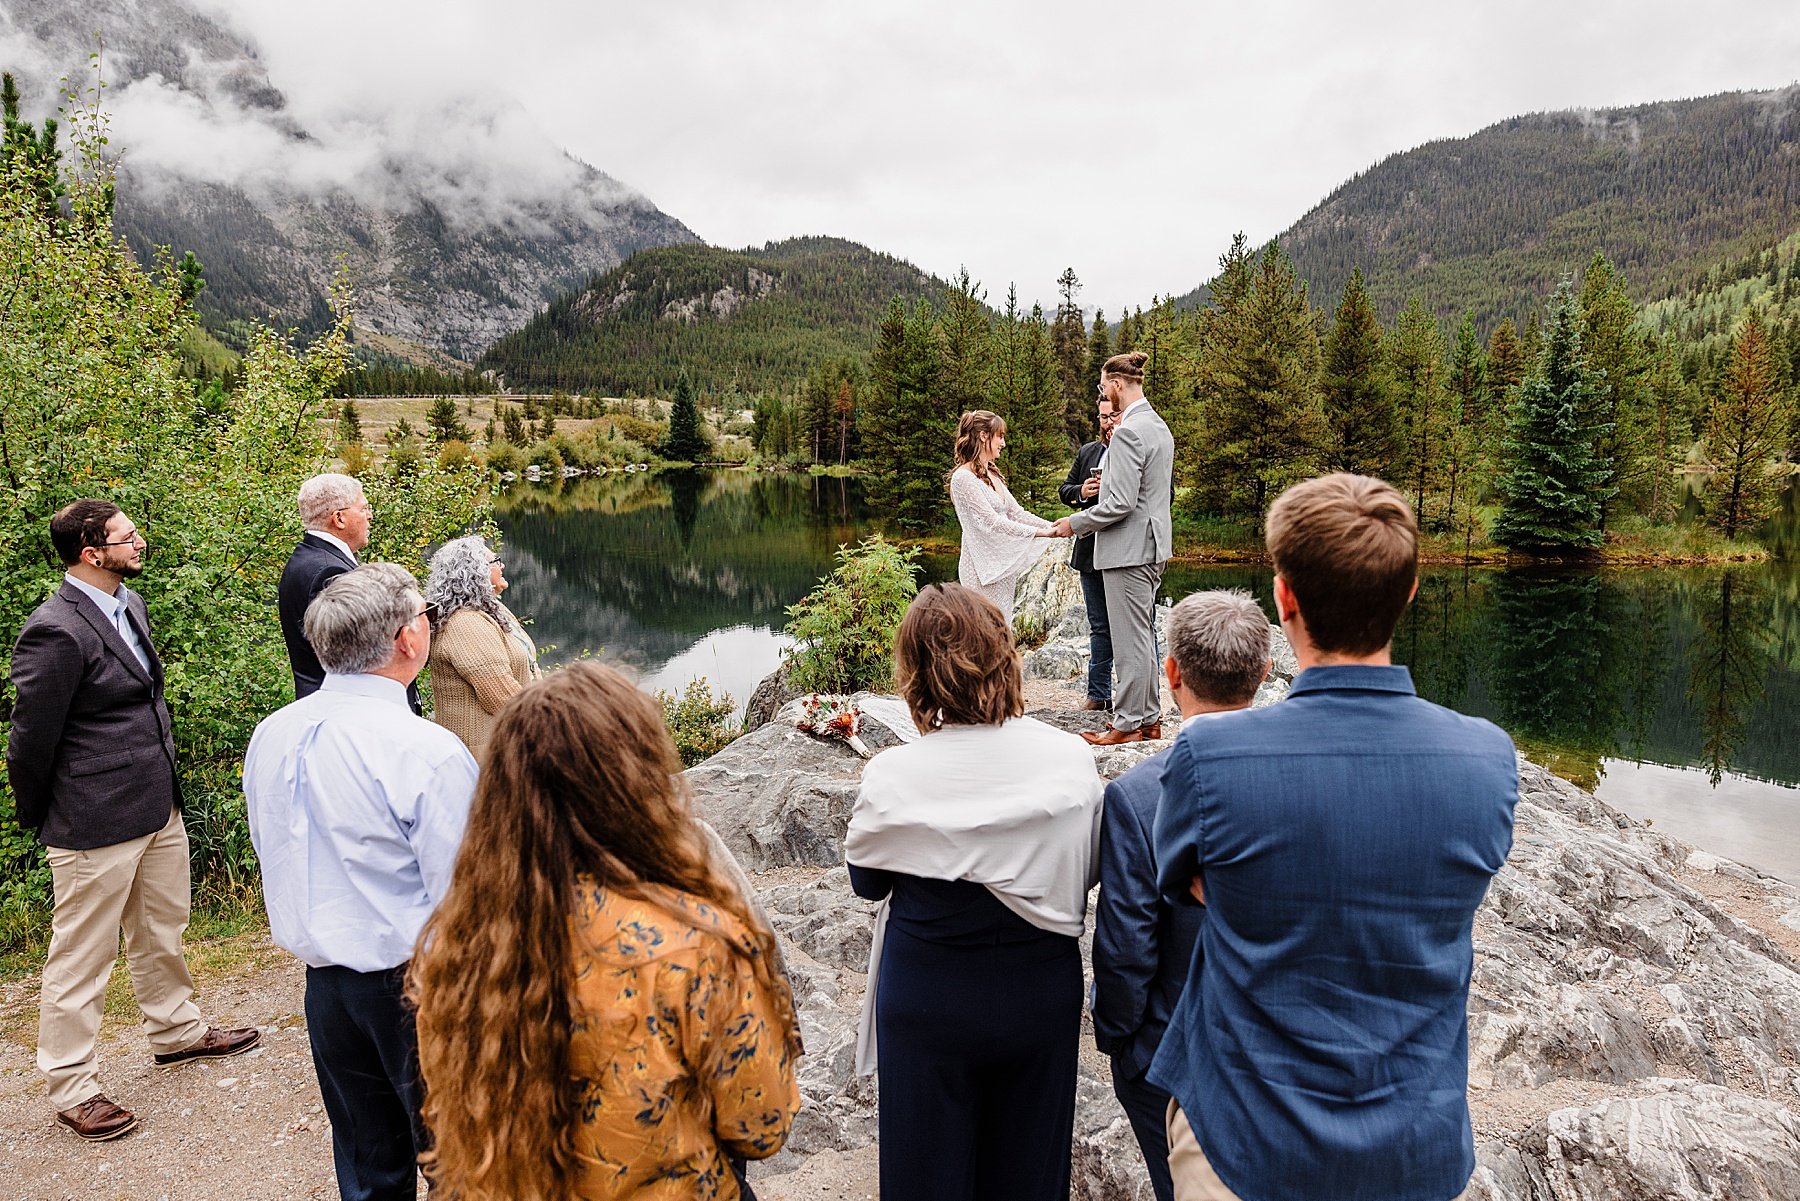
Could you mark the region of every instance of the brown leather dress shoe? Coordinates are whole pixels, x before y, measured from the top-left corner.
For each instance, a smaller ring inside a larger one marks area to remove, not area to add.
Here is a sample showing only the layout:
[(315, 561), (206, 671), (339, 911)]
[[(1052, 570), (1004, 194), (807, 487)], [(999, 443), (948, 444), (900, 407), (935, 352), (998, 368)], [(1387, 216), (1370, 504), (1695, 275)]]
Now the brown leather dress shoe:
[(134, 1114), (116, 1105), (101, 1094), (96, 1095), (73, 1109), (58, 1112), (57, 1120), (83, 1139), (96, 1142), (109, 1140), (124, 1135), (136, 1126), (138, 1119)]
[(180, 1051), (154, 1055), (154, 1062), (157, 1067), (173, 1067), (195, 1059), (227, 1057), (249, 1050), (260, 1040), (260, 1030), (253, 1028), (222, 1029), (210, 1027), (201, 1039), (191, 1046)]
[(1087, 698), (1081, 707), (1082, 711), (1111, 711), (1112, 705), (1110, 701), (1105, 701)]
[(1154, 720), (1135, 730), (1109, 729), (1100, 733), (1082, 732), (1080, 736), (1088, 743), (1097, 746), (1113, 746), (1142, 741), (1161, 740), (1160, 720)]

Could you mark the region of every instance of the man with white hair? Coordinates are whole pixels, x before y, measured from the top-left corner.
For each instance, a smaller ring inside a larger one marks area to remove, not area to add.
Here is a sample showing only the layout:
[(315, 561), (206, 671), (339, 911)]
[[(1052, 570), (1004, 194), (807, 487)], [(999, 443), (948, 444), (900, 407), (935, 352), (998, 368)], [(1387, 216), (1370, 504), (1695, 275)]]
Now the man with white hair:
[(350, 475), (331, 473), (312, 476), (300, 486), (297, 503), (305, 533), (286, 564), (277, 590), (281, 626), (293, 673), (296, 699), (308, 696), (319, 688), (325, 672), (303, 629), (303, 618), (308, 606), (330, 580), (358, 566), (357, 554), (369, 541), (372, 510), (360, 481)]
[[(1173, 904), (1159, 896), (1152, 834), (1157, 816), (1165, 751), (1134, 766), (1106, 787), (1099, 854), (1101, 886), (1093, 948), (1094, 984), (1093, 1016), (1096, 1044), (1110, 1057), (1114, 1089), (1144, 1155), (1157, 1201), (1173, 1201), (1166, 1116), (1170, 1095), (1145, 1078), (1187, 980), (1205, 911), (1195, 904)], [(1167, 625), (1169, 649), (1163, 670), (1185, 723), (1249, 707), (1270, 668), (1272, 632), (1267, 616), (1251, 595), (1239, 589), (1191, 593), (1171, 609)]]
[(416, 1156), (427, 1148), (413, 1015), (404, 998), (405, 971), (420, 930), (449, 887), (477, 778), (476, 763), (455, 734), (408, 711), (404, 690), (427, 662), (434, 606), (424, 603), (413, 576), (394, 564), (376, 563), (336, 576), (305, 611), (305, 634), (327, 670), (320, 688), (261, 721), (250, 742), (243, 773), (247, 809), (273, 940), (306, 964), (305, 1005), (309, 1040), (332, 1135), (339, 1189), (344, 1201), (413, 1201), (417, 1185)]

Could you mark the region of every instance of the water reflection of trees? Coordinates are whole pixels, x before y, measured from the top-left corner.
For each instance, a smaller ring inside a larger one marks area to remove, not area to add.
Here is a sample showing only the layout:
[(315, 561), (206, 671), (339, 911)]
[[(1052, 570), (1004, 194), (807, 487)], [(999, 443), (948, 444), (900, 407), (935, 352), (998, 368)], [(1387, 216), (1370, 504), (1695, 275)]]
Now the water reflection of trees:
[(1702, 737), (1701, 760), (1715, 786), (1732, 764), (1746, 732), (1752, 709), (1764, 697), (1766, 676), (1772, 664), (1775, 643), (1770, 624), (1771, 608), (1760, 574), (1728, 569), (1717, 574), (1697, 595), (1698, 634), (1689, 656), (1688, 697), (1696, 712)]

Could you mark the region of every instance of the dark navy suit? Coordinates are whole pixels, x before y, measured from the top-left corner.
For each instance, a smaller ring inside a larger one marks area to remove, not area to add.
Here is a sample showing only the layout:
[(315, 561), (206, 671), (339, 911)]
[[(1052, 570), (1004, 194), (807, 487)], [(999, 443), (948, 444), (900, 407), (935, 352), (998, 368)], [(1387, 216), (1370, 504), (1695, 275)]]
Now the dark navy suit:
[(355, 568), (356, 561), (334, 545), (320, 538), (304, 536), (284, 567), (278, 587), (278, 607), (283, 637), (288, 651), (297, 700), (317, 691), (326, 673), (304, 634), (303, 619), (307, 607), (330, 580)]
[[(318, 691), (326, 672), (304, 633), (303, 620), (307, 607), (332, 579), (358, 567), (357, 561), (333, 544), (319, 537), (304, 536), (287, 561), (278, 585), (277, 604), (282, 633), (290, 661), (296, 700)], [(416, 680), (407, 687), (408, 703), (416, 715), (423, 712)]]
[[(1087, 683), (1088, 699), (1111, 703), (1113, 652), (1102, 577), (1094, 566), (1094, 534), (1072, 537), (1070, 564), (1079, 574), (1090, 627), (1090, 661)], [(1079, 447), (1069, 474), (1059, 488), (1061, 502), (1079, 510), (1090, 509), (1098, 503), (1098, 495), (1083, 499), (1080, 490), (1092, 469), (1099, 465), (1106, 448), (1106, 442), (1094, 440)]]
[(1114, 1089), (1144, 1155), (1158, 1201), (1173, 1201), (1165, 1118), (1169, 1094), (1144, 1078), (1187, 980), (1205, 911), (1190, 899), (1176, 905), (1158, 896), (1152, 833), (1160, 799), (1163, 753), (1138, 764), (1106, 786), (1099, 853), (1100, 890), (1093, 947), (1094, 989), (1093, 1018), (1097, 1047), (1111, 1057)]
[(1475, 1164), (1467, 1095), (1467, 1007), (1474, 914), (1510, 848), (1518, 778), (1513, 744), (1499, 728), (1419, 699), (1404, 666), (1308, 667), (1282, 704), (1191, 723), (1164, 757), (1163, 794), (1154, 833), (1162, 895), (1179, 899), (1197, 874), (1203, 878), (1207, 909), (1197, 958), (1149, 1077), (1174, 1095), (1220, 1181), (1245, 1201), (1332, 1197), (1333, 1201), (1448, 1201), (1464, 1190)]

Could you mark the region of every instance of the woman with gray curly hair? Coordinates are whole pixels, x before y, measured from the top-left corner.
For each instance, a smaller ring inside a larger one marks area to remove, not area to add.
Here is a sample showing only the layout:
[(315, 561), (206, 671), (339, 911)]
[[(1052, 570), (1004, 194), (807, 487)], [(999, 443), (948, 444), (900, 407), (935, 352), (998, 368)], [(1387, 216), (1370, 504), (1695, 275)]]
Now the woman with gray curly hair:
[(429, 661), (435, 701), (434, 719), (459, 737), (479, 759), (501, 708), (514, 694), (539, 676), (535, 645), (515, 616), (501, 602), (499, 596), (508, 587), (502, 561), (480, 536), (470, 536), (447, 542), (431, 557), (424, 598), (437, 609)]

